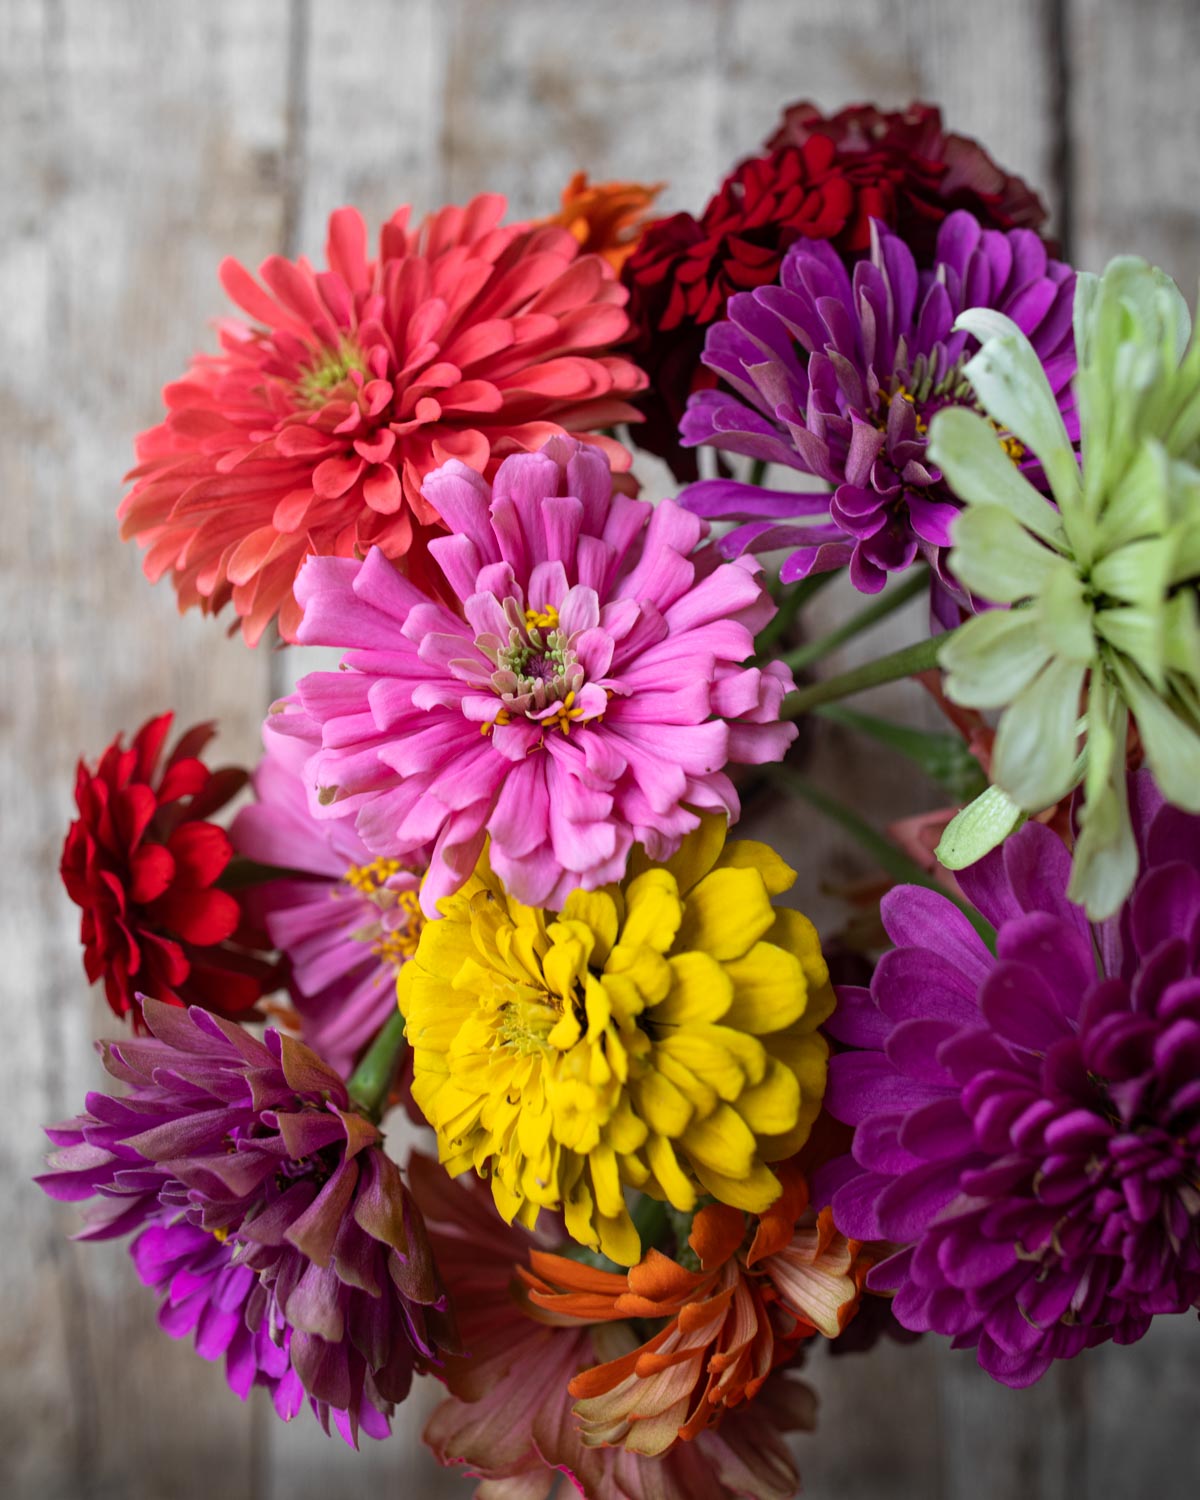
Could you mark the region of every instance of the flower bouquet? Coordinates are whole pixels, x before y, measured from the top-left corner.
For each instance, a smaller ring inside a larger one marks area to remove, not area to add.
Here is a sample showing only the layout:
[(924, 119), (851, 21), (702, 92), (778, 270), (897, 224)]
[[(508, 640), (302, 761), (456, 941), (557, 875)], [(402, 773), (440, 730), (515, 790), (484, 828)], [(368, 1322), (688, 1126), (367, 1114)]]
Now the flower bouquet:
[[(323, 264), (270, 256), (257, 276), (227, 260), (220, 279), (240, 312), (164, 393), (165, 418), (138, 438), (120, 525), (186, 608), (228, 617), (247, 645), (303, 643), (338, 655), (270, 707), (253, 771), (210, 765), (211, 724), (174, 734), (166, 712), (80, 765), (61, 878), (81, 913), (84, 966), (127, 1031), (99, 1046), (114, 1087), (53, 1128), (46, 1192), (88, 1205), (84, 1239), (124, 1239), (167, 1333), (220, 1360), (237, 1396), (263, 1386), (285, 1421), (310, 1411), (351, 1444), (383, 1437), (418, 1373), (444, 1387), (424, 1434), (436, 1459), (478, 1477), (487, 1500), (538, 1500), (568, 1481), (593, 1500), (784, 1500), (799, 1484), (787, 1433), (814, 1425), (815, 1397), (798, 1373), (813, 1341), (862, 1352), (881, 1337), (946, 1336), (1006, 1386), (1032, 1385), (1057, 1361), (1200, 1304), (1200, 359), (1185, 302), (1167, 275), (1131, 257), (1087, 275), (1058, 258), (1037, 196), (926, 105), (823, 114), (800, 103), (698, 214), (653, 217), (657, 187), (572, 179), (556, 214), (511, 224), (497, 196), (384, 223), (375, 250), (355, 209), (332, 214)], [(736, 834), (742, 800), (767, 795), (861, 822), (796, 771), (798, 722), (863, 689), (912, 676), (946, 718), (936, 734), (838, 708), (841, 721), (944, 782), (951, 806), (890, 841), (866, 831), (884, 872), (844, 934), (822, 933), (788, 901), (797, 874), (771, 846)], [(841, 642), (920, 594), (928, 602), (922, 638), (841, 675), (813, 680), (807, 605), (837, 577), (869, 600), (834, 633)], [(633, 477), (634, 446), (667, 461), (678, 489), (652, 504)], [(382, 1121), (393, 1107), (412, 1118), (404, 1160), (389, 1153)]]

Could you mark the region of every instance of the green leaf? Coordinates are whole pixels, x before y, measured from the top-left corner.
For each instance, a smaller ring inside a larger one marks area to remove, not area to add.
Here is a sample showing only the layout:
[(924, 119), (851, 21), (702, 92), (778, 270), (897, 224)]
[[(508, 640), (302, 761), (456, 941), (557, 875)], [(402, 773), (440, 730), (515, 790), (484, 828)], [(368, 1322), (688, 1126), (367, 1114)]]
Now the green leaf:
[(947, 827), (935, 851), (936, 857), (945, 868), (956, 871), (973, 864), (996, 847), (1026, 821), (1027, 815), (999, 786), (991, 786), (960, 811)]
[(978, 761), (960, 735), (948, 732), (924, 731), (839, 706), (831, 705), (819, 710), (822, 716), (866, 735), (912, 760), (931, 778), (947, 788), (957, 802), (967, 801), (979, 794), (987, 785), (986, 778)]
[(802, 776), (783, 767), (773, 767), (769, 773), (780, 786), (802, 798), (853, 837), (894, 880), (921, 885), (938, 891), (959, 906), (988, 945), (994, 952), (995, 930), (970, 903), (949, 893), (929, 874), (887, 839), (878, 833), (854, 811)]

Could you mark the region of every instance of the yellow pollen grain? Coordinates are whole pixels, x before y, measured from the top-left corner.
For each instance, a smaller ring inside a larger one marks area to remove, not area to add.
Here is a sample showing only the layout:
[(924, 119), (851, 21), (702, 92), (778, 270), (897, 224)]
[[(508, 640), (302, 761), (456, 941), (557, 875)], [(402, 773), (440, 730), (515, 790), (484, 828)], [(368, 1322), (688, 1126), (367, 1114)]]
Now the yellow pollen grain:
[(398, 894), (396, 906), (407, 914), (407, 921), (403, 927), (391, 930), (372, 946), (371, 952), (397, 969), (415, 954), (425, 919), (420, 907), (418, 892), (406, 891)]
[(402, 872), (404, 868), (400, 860), (392, 857), (379, 857), (367, 864), (349, 866), (344, 877), (345, 882), (358, 892), (364, 895), (370, 896), (383, 887), (390, 878)]
[(1025, 447), (1017, 437), (1005, 432), (993, 423), (996, 428), (1003, 449), (1007, 456), (1014, 465), (1018, 465), (1024, 458), (1026, 451)]
[[(893, 392), (880, 392), (880, 398), (884, 412), (887, 413), (893, 399), (898, 398), (915, 407), (915, 398), (902, 384)], [(917, 412), (916, 417), (916, 430), (919, 436), (926, 436), (928, 431), (928, 422)]]
[(525, 621), (527, 629), (552, 630), (557, 629), (559, 625), (559, 616), (557, 608), (549, 604), (542, 612), (529, 607), (525, 611)]
[(555, 716), (542, 721), (544, 728), (559, 729), (565, 736), (569, 737), (571, 724), (581, 719), (584, 713), (583, 709), (574, 705), (575, 692), (569, 692), (565, 700), (559, 705)]

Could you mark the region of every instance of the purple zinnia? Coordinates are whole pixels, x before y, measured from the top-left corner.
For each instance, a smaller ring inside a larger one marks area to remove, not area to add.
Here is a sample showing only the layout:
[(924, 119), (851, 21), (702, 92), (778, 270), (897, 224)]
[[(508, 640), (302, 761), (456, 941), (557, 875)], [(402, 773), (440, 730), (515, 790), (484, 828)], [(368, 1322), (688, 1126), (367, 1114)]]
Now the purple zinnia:
[(998, 933), (993, 957), (960, 910), (941, 894), (908, 886), (892, 892), (882, 905), (885, 924), (896, 947), (880, 961), (869, 989), (843, 988), (827, 1031), (854, 1049), (832, 1059), (826, 1103), (834, 1117), (855, 1127), (853, 1155), (831, 1164), (819, 1186), (843, 1234), (904, 1247), (869, 1275), (873, 1290), (895, 1289), (894, 1312), (905, 1328), (951, 1335), (956, 1347), (976, 1347), (979, 1364), (998, 1381), (1017, 1387), (1037, 1381), (1052, 1362), (1108, 1340), (1129, 1344), (1144, 1335), (1154, 1314), (1184, 1312), (1200, 1300), (1200, 818), (1165, 805), (1147, 772), (1131, 782), (1143, 872), (1122, 912), (1093, 928), (1067, 896), (1072, 859), (1057, 835), (1033, 822), (959, 877), (963, 890)]
[[(863, 592), (879, 592), (890, 572), (909, 567), (920, 553), (939, 571), (958, 503), (925, 456), (928, 423), (946, 405), (975, 403), (961, 368), (979, 346), (969, 334), (952, 330), (956, 317), (967, 308), (986, 307), (1005, 313), (1027, 334), (1042, 361), (1073, 439), (1077, 434), (1070, 381), (1075, 369), (1072, 327), (1074, 272), (1051, 258), (1032, 230), (985, 230), (968, 211), (949, 214), (939, 230), (934, 267), (919, 271), (907, 244), (878, 221), (873, 223), (871, 256), (849, 272), (828, 243), (800, 240), (786, 253), (778, 284), (731, 297), (726, 320), (709, 330), (703, 360), (730, 386), (694, 394), (680, 427), (685, 446), (707, 445), (811, 474), (835, 487), (832, 495), (771, 491), (725, 479), (704, 481), (685, 492), (681, 503), (701, 516), (742, 522), (720, 542), (725, 556), (786, 546), (794, 549), (780, 572), (784, 583), (849, 562), (852, 583)], [(1037, 462), (1012, 438), (1007, 441), (1013, 461), (1032, 474)]]
[(397, 1166), (384, 1154), (380, 1130), (355, 1108), (340, 1077), (301, 1042), (268, 1029), (262, 1043), (238, 1026), (193, 1007), (185, 1012), (148, 999), (142, 1005), (152, 1036), (99, 1044), (106, 1071), (133, 1089), (123, 1097), (89, 1093), (86, 1113), (47, 1131), (58, 1149), (39, 1185), (60, 1201), (101, 1198), (84, 1238), (111, 1238), (140, 1230), (131, 1249), (142, 1279), (166, 1295), (159, 1322), (176, 1337), (195, 1331), (196, 1347), (209, 1358), (225, 1353), (228, 1383), (242, 1397), (254, 1383), (269, 1387), (281, 1416), (293, 1416), (306, 1396), (327, 1431), (331, 1417), (348, 1441), (386, 1434), (389, 1414), (409, 1390), (414, 1370), (435, 1365), (445, 1328), (444, 1303), (419, 1211), (404, 1190)]
[(396, 982), (399, 969), (415, 950), (424, 919), (417, 896), (426, 861), (423, 850), (407, 860), (373, 854), (358, 835), (351, 820), (315, 819), (310, 811), (302, 771), (312, 747), (284, 735), (265, 734), (266, 751), (251, 779), (257, 801), (239, 811), (229, 832), (236, 851), (260, 864), (293, 872), (246, 889), (244, 908), (266, 928), (271, 941), (290, 961), (290, 991), (306, 1040), (336, 1070), (348, 1076), (361, 1052), (396, 1008)]

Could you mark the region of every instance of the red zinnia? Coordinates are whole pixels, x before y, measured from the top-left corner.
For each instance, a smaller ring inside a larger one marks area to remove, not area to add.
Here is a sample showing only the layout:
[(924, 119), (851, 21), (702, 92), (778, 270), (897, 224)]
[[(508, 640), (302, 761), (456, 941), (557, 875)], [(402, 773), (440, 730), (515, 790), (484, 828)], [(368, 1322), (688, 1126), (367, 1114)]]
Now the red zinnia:
[(712, 383), (714, 377), (699, 364), (706, 327), (723, 317), (728, 296), (776, 281), (784, 250), (799, 237), (829, 241), (848, 260), (855, 260), (869, 248), (870, 219), (878, 218), (904, 238), (920, 265), (931, 261), (939, 223), (953, 210), (965, 207), (989, 228), (1039, 227), (1046, 219), (1046, 208), (1022, 180), (1002, 171), (975, 140), (943, 131), (939, 109), (916, 102), (904, 111), (882, 112), (870, 105), (852, 106), (826, 118), (810, 103), (789, 106), (778, 129), (765, 145), (769, 154), (742, 162), (727, 178), (698, 220), (685, 213), (649, 224), (622, 274), (631, 291), (630, 313), (638, 359), (650, 376), (651, 390), (639, 403), (647, 421), (636, 433), (638, 444), (666, 458), (679, 479), (696, 478), (695, 453), (679, 449), (677, 428), (692, 390)]
[(234, 852), (225, 831), (204, 818), (227, 803), (245, 783), (246, 773), (233, 767), (210, 771), (197, 756), (215, 732), (212, 725), (198, 725), (180, 737), (160, 771), (159, 762), (174, 715), (166, 713), (145, 723), (126, 749), (119, 734), (93, 771), (79, 761), (75, 797), (79, 815), (68, 830), (61, 861), (61, 876), (70, 898), (82, 908), (81, 933), (88, 980), (104, 979), (107, 1002), (119, 1017), (135, 1011), (135, 995), (144, 994), (174, 1005), (195, 1004), (230, 1016), (248, 1011), (268, 986), (271, 967), (228, 943), (240, 925), (240, 906), (233, 895), (214, 888)]
[(182, 610), (194, 605), (214, 614), (231, 601), (250, 645), (276, 617), (282, 638), (293, 640), (300, 616), (292, 585), (308, 554), (362, 557), (375, 545), (390, 559), (402, 558), (436, 526), (439, 517), (420, 491), (425, 474), (456, 457), (490, 478), (503, 457), (569, 431), (605, 449), (615, 469), (629, 468), (628, 451), (596, 431), (637, 415), (625, 400), (646, 383), (631, 361), (607, 352), (627, 335), (626, 293), (603, 258), (585, 254), (568, 229), (500, 224), (506, 200), (485, 194), (464, 207), (446, 206), (412, 232), (403, 207), (382, 228), (378, 258), (369, 259), (366, 230), (358, 211), (344, 207), (330, 217), (326, 269), (272, 255), (259, 267), (265, 289), (232, 259), (220, 267), (224, 289), (251, 319), (222, 321), (220, 354), (197, 356), (184, 379), (165, 387), (166, 420), (139, 437), (133, 487), (119, 509), (123, 533), (147, 548), (144, 569), (152, 581), (171, 572)]

